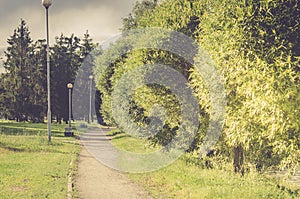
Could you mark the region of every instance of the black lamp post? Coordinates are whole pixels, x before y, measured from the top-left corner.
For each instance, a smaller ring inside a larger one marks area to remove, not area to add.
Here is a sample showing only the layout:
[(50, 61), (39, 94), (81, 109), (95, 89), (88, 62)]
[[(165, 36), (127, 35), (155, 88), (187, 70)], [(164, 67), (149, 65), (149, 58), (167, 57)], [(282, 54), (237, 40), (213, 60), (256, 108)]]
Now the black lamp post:
[(73, 86), (70, 82), (68, 85), (67, 83), (67, 87), (69, 90), (69, 128), (71, 128), (71, 91), (73, 87)]
[(67, 87), (69, 91), (69, 117), (68, 126), (69, 127), (65, 128), (65, 136), (74, 136), (74, 135), (71, 125), (71, 112), (72, 104), (71, 97), (73, 85), (72, 83), (68, 83), (67, 86)]

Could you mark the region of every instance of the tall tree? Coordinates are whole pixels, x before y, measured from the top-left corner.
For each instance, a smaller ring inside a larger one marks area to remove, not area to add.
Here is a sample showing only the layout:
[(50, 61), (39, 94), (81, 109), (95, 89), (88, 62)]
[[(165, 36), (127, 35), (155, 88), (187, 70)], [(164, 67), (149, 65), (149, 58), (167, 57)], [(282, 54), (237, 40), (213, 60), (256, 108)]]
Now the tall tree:
[[(90, 90), (90, 81), (89, 76), (93, 75), (94, 62), (95, 56), (99, 55), (101, 53), (101, 49), (97, 48), (98, 44), (94, 44), (87, 30), (82, 41), (80, 51), (80, 55), (82, 60), (82, 64), (78, 71), (76, 78), (75, 87), (75, 93), (76, 97), (73, 101), (74, 104), (73, 104), (76, 108), (75, 113), (77, 118), (85, 119), (87, 120), (88, 119), (89, 109), (89, 104), (90, 98), (89, 100)], [(100, 113), (99, 112), (100, 104), (95, 105), (95, 104), (96, 103), (92, 103), (92, 115)], [(97, 92), (93, 90), (92, 95), (92, 101), (94, 102), (95, 100), (95, 92)], [(100, 115), (96, 116), (100, 118)], [(92, 83), (94, 84), (93, 81), (92, 79)]]
[(8, 40), (8, 47), (5, 53), (6, 59), (4, 63), (4, 66), (7, 72), (5, 76), (6, 80), (3, 80), (3, 87), (5, 94), (5, 101), (10, 103), (5, 103), (4, 105), (7, 117), (16, 119), (18, 121), (22, 121), (31, 119), (35, 121), (36, 119), (40, 120), (43, 116), (42, 115), (43, 108), (40, 108), (37, 112), (37, 105), (37, 100), (31, 97), (35, 95), (35, 91), (39, 90), (36, 77), (39, 75), (40, 70), (37, 68), (41, 67), (38, 62), (33, 62), (34, 54), (34, 47), (33, 42), (30, 36), (30, 33), (25, 21), (22, 18), (20, 26), (15, 30), (14, 29), (14, 33)]
[[(46, 111), (46, 89), (47, 85), (46, 80), (46, 45), (45, 40), (39, 40), (34, 43), (30, 37), (30, 33), (25, 21), (21, 20), (20, 26), (15, 30), (13, 35), (8, 40), (8, 47), (5, 53), (6, 58), (4, 64), (7, 73), (1, 75), (0, 88), (0, 104), (1, 116), (10, 119), (15, 119), (19, 121), (43, 122)], [(67, 122), (68, 114), (68, 90), (66, 86), (69, 82), (74, 83), (76, 77), (79, 69), (83, 61), (89, 66), (88, 70), (82, 70), (87, 77), (92, 74), (93, 66), (93, 55), (90, 55), (97, 45), (93, 43), (87, 30), (82, 41), (73, 34), (69, 37), (62, 35), (56, 38), (56, 42), (54, 46), (51, 50), (51, 92), (53, 116), (60, 122), (62, 118)], [(87, 87), (83, 90), (87, 93)]]
[(69, 37), (65, 36), (62, 33), (61, 36), (56, 38), (56, 42), (52, 50), (52, 54), (51, 75), (52, 111), (58, 122), (62, 119), (67, 122), (68, 118), (68, 90), (66, 86), (69, 82), (74, 83), (75, 78), (78, 70), (81, 64), (82, 59), (80, 55), (80, 39), (73, 34)]
[(45, 116), (46, 110), (46, 98), (47, 100), (46, 92), (47, 88), (46, 79), (46, 72), (47, 74), (46, 67), (46, 41), (44, 40), (37, 40), (33, 45), (33, 50), (34, 48), (32, 59), (31, 57), (32, 66), (34, 70), (32, 74), (34, 74), (31, 79), (30, 82), (30, 88), (33, 93), (30, 96), (30, 102), (31, 100), (32, 104), (30, 107), (32, 120), (35, 122), (43, 122), (43, 117)]

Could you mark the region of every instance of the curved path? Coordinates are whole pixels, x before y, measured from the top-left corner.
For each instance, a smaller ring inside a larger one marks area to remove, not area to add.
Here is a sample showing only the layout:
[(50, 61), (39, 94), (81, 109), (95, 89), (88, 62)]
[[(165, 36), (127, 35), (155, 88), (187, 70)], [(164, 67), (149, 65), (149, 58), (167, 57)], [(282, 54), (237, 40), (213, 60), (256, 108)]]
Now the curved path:
[(78, 175), (76, 176), (75, 185), (78, 191), (79, 198), (88, 199), (143, 199), (152, 198), (143, 188), (135, 184), (130, 180), (122, 173), (107, 167), (97, 160), (95, 158), (92, 154), (97, 152), (97, 156), (110, 161), (114, 161), (115, 156), (114, 149), (110, 142), (110, 139), (104, 134), (109, 130), (95, 128), (85, 133), (80, 137), (83, 148), (80, 154), (79, 158), (78, 171)]

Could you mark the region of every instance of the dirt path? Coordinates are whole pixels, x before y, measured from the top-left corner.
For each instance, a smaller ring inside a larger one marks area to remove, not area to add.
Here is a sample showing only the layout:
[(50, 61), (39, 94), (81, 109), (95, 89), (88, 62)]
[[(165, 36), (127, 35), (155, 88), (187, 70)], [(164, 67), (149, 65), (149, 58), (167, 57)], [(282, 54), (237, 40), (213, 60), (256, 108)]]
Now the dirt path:
[[(79, 198), (88, 199), (141, 199), (152, 198), (149, 194), (144, 191), (143, 188), (135, 184), (131, 181), (122, 173), (109, 168), (105, 166), (97, 160), (94, 157), (86, 148), (84, 145), (79, 157), (78, 174), (76, 177), (75, 185), (79, 193)], [(95, 130), (94, 130), (93, 138), (88, 140), (89, 143), (93, 143), (97, 142), (97, 137), (95, 137)], [(103, 142), (103, 138), (101, 141)]]

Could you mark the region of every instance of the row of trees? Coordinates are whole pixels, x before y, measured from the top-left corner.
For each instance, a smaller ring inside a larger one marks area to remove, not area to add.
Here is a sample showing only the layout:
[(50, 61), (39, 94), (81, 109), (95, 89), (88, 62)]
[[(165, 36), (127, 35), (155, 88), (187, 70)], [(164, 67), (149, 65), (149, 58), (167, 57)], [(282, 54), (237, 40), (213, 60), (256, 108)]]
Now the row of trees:
[[(155, 0), (147, 0), (137, 3), (129, 17), (124, 19), (123, 31), (136, 28), (155, 27), (160, 27), (181, 32), (194, 39), (200, 47), (209, 53), (210, 57), (215, 63), (220, 74), (226, 90), (227, 103), (226, 108), (226, 121), (219, 141), (213, 150), (222, 157), (227, 157), (231, 154), (234, 160), (235, 171), (244, 173), (244, 161), (255, 165), (258, 170), (271, 167), (290, 168), (299, 165), (300, 155), (300, 113), (299, 109), (300, 99), (300, 53), (300, 32), (299, 28), (300, 20), (300, 5), (298, 0), (267, 1), (251, 0), (242, 1), (236, 0), (201, 0), (197, 1), (189, 0), (169, 0), (159, 3)], [(106, 123), (120, 125), (115, 120), (112, 109), (113, 93), (122, 77), (131, 70), (143, 65), (159, 63), (170, 66), (186, 77), (198, 100), (200, 109), (199, 120), (201, 124), (196, 137), (188, 151), (196, 153), (201, 152), (201, 145), (207, 129), (208, 122), (212, 117), (210, 95), (201, 75), (192, 64), (178, 55), (159, 49), (133, 49), (128, 43), (137, 41), (125, 41), (121, 40), (103, 53), (97, 60), (95, 72), (97, 86), (102, 92), (102, 107), (101, 112)], [(148, 138), (155, 144), (166, 145), (176, 134), (180, 126), (180, 103), (171, 91), (158, 85), (145, 85), (134, 92), (130, 97), (130, 116), (139, 126), (147, 126), (151, 120), (151, 112), (154, 105), (158, 103), (166, 110), (167, 117), (163, 126), (157, 134)], [(200, 48), (198, 53), (191, 52), (195, 63), (203, 63), (203, 55)], [(146, 76), (135, 77), (136, 83)], [(123, 56), (115, 57), (116, 53)]]
[[(0, 81), (0, 107), (1, 117), (18, 121), (22, 121), (43, 122), (46, 115), (47, 107), (46, 99), (47, 101), (46, 62), (46, 40), (33, 41), (30, 36), (30, 32), (24, 20), (21, 20), (19, 27), (15, 30), (13, 34), (8, 40), (8, 46), (5, 55), (4, 67), (7, 73), (1, 74)], [(50, 48), (51, 62), (51, 100), (52, 116), (60, 123), (62, 119), (67, 121), (68, 115), (68, 91), (66, 86), (69, 82), (74, 83), (78, 71), (84, 59), (96, 47), (87, 31), (82, 40), (73, 34), (69, 37), (62, 34), (58, 37), (56, 37), (54, 46)], [(88, 81), (88, 75), (92, 74), (91, 69), (87, 75), (86, 81)], [(83, 108), (88, 110), (87, 106)]]

